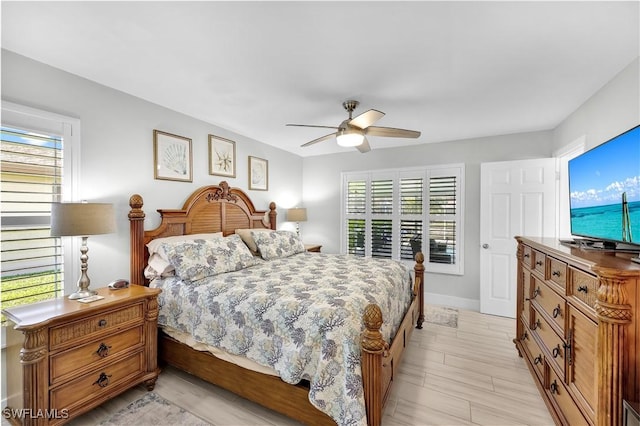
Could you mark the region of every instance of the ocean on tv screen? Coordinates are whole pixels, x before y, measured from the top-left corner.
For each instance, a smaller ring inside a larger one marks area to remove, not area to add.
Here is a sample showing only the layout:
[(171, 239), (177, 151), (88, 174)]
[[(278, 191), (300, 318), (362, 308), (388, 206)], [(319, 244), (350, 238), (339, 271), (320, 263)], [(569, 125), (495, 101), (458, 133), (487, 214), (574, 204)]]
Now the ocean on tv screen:
[[(577, 208), (571, 208), (571, 214), (572, 234), (617, 241), (624, 241), (623, 234), (622, 203), (606, 205)], [(630, 242), (640, 244), (640, 201), (637, 201), (628, 203), (631, 233), (632, 238)]]

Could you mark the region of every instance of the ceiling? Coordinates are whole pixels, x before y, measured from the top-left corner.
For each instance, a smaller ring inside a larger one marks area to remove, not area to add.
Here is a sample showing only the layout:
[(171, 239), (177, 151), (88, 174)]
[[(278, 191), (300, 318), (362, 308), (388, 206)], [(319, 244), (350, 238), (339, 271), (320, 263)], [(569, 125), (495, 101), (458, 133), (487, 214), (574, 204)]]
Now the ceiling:
[(371, 108), (387, 113), (376, 125), (418, 130), (423, 133), (419, 139), (369, 138), (372, 149), (552, 129), (639, 55), (639, 5), (638, 1), (498, 2), (473, 1), (375, 2), (204, 2), (14, 2), (2, 1), (2, 47), (61, 69), (302, 156), (353, 151), (338, 146), (333, 139), (302, 149), (302, 143), (332, 132), (328, 129), (285, 127), (286, 122), (336, 126), (348, 116), (341, 103), (350, 98), (361, 102), (354, 116)]

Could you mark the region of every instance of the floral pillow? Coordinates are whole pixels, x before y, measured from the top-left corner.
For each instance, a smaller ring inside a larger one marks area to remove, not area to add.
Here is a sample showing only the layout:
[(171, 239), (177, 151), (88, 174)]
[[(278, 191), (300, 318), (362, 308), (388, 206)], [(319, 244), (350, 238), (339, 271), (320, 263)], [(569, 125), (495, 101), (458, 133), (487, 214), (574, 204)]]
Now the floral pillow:
[(175, 269), (176, 275), (186, 281), (196, 281), (206, 277), (242, 269), (255, 264), (259, 261), (254, 257), (238, 235), (233, 234), (227, 237), (207, 240), (199, 239), (188, 241), (163, 243), (161, 247), (165, 252), (170, 263)]
[(261, 257), (266, 260), (288, 257), (294, 254), (300, 253), (305, 251), (304, 245), (297, 234), (289, 231), (259, 232), (251, 231), (252, 234)]
[(215, 233), (207, 233), (182, 235), (158, 238), (150, 241), (147, 245), (148, 250), (150, 255), (147, 266), (144, 271), (145, 278), (152, 280), (160, 277), (162, 278), (175, 275), (174, 267), (170, 263), (161, 247), (163, 243), (190, 241), (198, 239), (202, 239), (206, 240), (216, 238), (223, 238), (223, 232), (219, 232)]

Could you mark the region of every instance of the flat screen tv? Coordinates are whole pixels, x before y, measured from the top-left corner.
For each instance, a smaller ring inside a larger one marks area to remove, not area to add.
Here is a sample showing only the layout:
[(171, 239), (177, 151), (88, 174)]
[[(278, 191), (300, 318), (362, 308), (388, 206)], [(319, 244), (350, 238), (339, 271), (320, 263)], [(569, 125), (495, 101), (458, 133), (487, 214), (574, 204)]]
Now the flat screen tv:
[(568, 168), (570, 200), (570, 222), (572, 235), (583, 237), (590, 241), (602, 243), (595, 245), (606, 249), (625, 248), (633, 250), (640, 250), (640, 126), (636, 126), (569, 161)]

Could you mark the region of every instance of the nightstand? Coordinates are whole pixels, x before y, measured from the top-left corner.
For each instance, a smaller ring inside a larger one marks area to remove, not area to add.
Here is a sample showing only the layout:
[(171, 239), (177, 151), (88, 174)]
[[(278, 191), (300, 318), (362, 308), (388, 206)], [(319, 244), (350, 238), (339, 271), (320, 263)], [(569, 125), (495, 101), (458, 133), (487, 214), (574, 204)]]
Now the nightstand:
[(22, 367), (23, 397), (23, 407), (9, 407), (26, 409), (23, 421), (25, 425), (55, 425), (64, 423), (86, 412), (127, 389), (143, 383), (152, 391), (159, 373), (157, 362), (157, 323), (158, 311), (157, 296), (162, 290), (133, 285), (128, 288), (116, 290), (105, 288), (98, 289), (98, 293), (103, 299), (89, 303), (82, 303), (66, 297), (2, 310), (4, 314), (24, 336), (20, 357)]
[(304, 245), (307, 252), (321, 252), (321, 249), (322, 245), (308, 244), (306, 244)]

